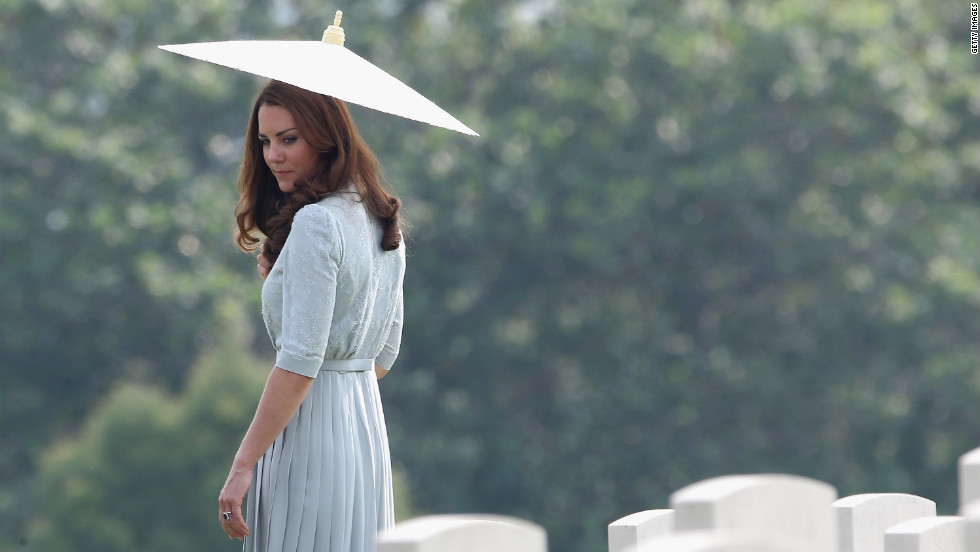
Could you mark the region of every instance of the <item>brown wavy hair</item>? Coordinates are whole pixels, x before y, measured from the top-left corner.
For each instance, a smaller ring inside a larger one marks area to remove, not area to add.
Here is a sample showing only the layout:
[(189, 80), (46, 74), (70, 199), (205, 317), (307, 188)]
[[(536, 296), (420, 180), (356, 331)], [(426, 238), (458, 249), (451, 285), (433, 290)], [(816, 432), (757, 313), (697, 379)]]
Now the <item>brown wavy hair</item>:
[[(265, 235), (264, 254), (272, 263), (277, 258), (289, 234), (294, 216), (301, 207), (320, 200), (349, 184), (354, 185), (368, 211), (380, 219), (384, 230), (380, 246), (386, 251), (397, 249), (402, 241), (399, 223), (400, 200), (386, 192), (381, 170), (376, 157), (358, 133), (345, 104), (336, 98), (312, 92), (281, 82), (273, 80), (260, 91), (252, 109), (246, 132), (243, 156), (238, 179), (239, 198), (235, 210), (237, 229), (235, 236), (236, 245), (245, 252), (253, 251), (261, 240), (253, 234), (256, 229)], [(291, 113), (304, 140), (320, 153), (317, 165), (307, 179), (297, 181), (293, 192), (287, 194), (281, 191), (273, 173), (265, 163), (262, 146), (258, 136), (258, 110), (263, 105), (283, 107)]]

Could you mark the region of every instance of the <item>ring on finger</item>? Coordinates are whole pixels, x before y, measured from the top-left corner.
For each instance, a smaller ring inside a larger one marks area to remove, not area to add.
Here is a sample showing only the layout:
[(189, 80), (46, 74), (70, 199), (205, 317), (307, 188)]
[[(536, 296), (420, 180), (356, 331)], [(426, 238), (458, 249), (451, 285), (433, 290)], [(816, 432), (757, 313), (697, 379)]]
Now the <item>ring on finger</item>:
[(221, 515), (224, 521), (225, 520), (226, 521), (231, 519), (232, 512), (223, 512)]

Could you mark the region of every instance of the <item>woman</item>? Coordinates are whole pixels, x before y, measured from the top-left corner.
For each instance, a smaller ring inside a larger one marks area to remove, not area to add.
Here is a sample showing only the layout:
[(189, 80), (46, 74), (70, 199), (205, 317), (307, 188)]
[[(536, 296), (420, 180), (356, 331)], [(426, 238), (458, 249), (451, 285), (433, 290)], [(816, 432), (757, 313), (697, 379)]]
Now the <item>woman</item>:
[[(398, 222), (399, 201), (384, 191), (376, 158), (359, 136), (342, 101), (272, 80), (259, 94), (251, 113), (238, 185), (240, 198), (236, 210), (238, 247), (252, 251), (260, 240), (252, 235), (255, 229), (265, 235), (258, 268), (265, 278), (262, 292), (263, 318), (278, 354), (253, 419), (237, 453), (219, 499), (219, 521), (230, 538), (244, 539), (246, 551), (304, 551), (357, 552), (374, 550), (377, 532), (394, 524), (390, 465), (386, 431), (377, 382), (393, 364), (400, 345), (405, 257)], [(247, 491), (247, 516), (242, 515), (242, 500)]]

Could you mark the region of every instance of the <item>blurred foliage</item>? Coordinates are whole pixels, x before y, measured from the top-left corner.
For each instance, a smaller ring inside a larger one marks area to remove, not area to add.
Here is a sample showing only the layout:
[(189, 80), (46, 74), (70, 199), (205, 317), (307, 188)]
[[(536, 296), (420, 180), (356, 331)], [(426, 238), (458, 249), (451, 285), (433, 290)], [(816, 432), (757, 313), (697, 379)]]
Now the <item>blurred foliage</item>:
[[(247, 109), (260, 80), (155, 50), (156, 44), (238, 38), (311, 39), (343, 8), (348, 47), (405, 80), (483, 134), (476, 140), (353, 107), (362, 132), (378, 153), (411, 221), (404, 346), (395, 372), (382, 382), (393, 452), (420, 511), (488, 511), (517, 515), (545, 525), (555, 551), (603, 550), (606, 523), (636, 510), (666, 506), (669, 491), (723, 473), (777, 471), (816, 476), (847, 494), (877, 491), (913, 492), (936, 500), (944, 513), (956, 509), (956, 457), (977, 445), (980, 278), (980, 68), (964, 37), (965, 4), (943, 1), (561, 0), (540, 1), (390, 0), (333, 5), (311, 1), (0, 1), (0, 175), (0, 379), (0, 549), (24, 549), (29, 522), (39, 545), (57, 546), (51, 527), (87, 527), (70, 548), (100, 550), (135, 542), (146, 549), (174, 549), (215, 535), (211, 506), (225, 469), (245, 422), (230, 423), (219, 437), (188, 420), (195, 386), (232, 397), (250, 414), (252, 390), (225, 390), (205, 375), (238, 373), (248, 361), (246, 342), (268, 355), (266, 339), (238, 336), (240, 351), (218, 359), (223, 304), (237, 304), (256, 323), (258, 286), (250, 256), (236, 255), (229, 241), (235, 174)], [(112, 466), (146, 460), (142, 477), (168, 473), (175, 492), (151, 498), (126, 492), (136, 472)], [(133, 526), (155, 501), (175, 505), (159, 531), (133, 538)], [(166, 438), (171, 448), (156, 454), (153, 441)], [(171, 399), (189, 373), (185, 397)], [(218, 444), (193, 450), (209, 434)]]
[[(118, 378), (134, 378), (177, 387), (193, 357), (210, 342), (211, 310), (216, 297), (246, 298), (248, 258), (233, 259), (228, 246), (229, 220), (214, 208), (234, 201), (233, 176), (236, 158), (230, 133), (242, 125), (233, 109), (222, 112), (214, 107), (231, 93), (232, 79), (181, 80), (179, 66), (153, 51), (164, 20), (186, 23), (173, 4), (134, 2), (8, 2), (1, 5), (0, 50), (5, 61), (0, 73), (0, 118), (5, 146), (0, 152), (4, 181), (0, 194), (3, 207), (0, 284), (7, 290), (0, 298), (4, 385), (0, 394), (4, 406), (0, 432), (38, 423), (43, 429), (12, 443), (5, 440), (3, 470), (18, 469), (56, 432), (68, 429)], [(209, 27), (204, 14), (198, 14), (194, 26)], [(189, 99), (188, 86), (197, 90)]]
[(73, 439), (54, 445), (42, 458), (37, 484), (38, 501), (45, 506), (34, 521), (30, 541), (32, 551), (95, 550), (126, 552), (136, 550), (232, 550), (236, 548), (221, 531), (217, 530), (216, 490), (220, 489), (229, 470), (229, 451), (235, 451), (250, 421), (268, 371), (267, 362), (259, 362), (241, 347), (240, 306), (225, 305), (224, 335), (191, 368), (185, 391), (173, 398), (157, 388), (135, 383), (123, 383), (113, 389), (91, 414)]
[[(135, 550), (236, 550), (242, 544), (230, 541), (217, 526), (216, 494), (229, 472), (229, 451), (235, 451), (249, 424), (269, 370), (269, 361), (260, 361), (241, 345), (249, 339), (240, 304), (223, 301), (218, 310), (218, 339), (190, 369), (185, 390), (174, 398), (155, 387), (125, 382), (113, 389), (91, 414), (73, 439), (53, 445), (41, 459), (37, 485), (41, 512), (34, 521), (29, 540), (33, 551), (91, 550), (127, 552)], [(412, 516), (402, 473), (396, 470), (396, 519), (406, 519)]]

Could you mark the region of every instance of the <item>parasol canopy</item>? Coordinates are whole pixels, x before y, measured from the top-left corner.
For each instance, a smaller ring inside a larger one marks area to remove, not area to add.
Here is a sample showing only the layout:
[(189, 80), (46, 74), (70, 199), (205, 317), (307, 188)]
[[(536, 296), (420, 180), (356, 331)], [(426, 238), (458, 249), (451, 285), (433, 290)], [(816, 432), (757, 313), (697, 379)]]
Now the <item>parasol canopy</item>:
[(475, 136), (479, 135), (431, 101), (397, 79), (345, 47), (343, 30), (340, 26), (342, 12), (337, 11), (333, 24), (324, 33), (322, 41), (232, 41), (161, 45), (161, 49), (189, 57), (287, 83), (311, 91), (331, 96), (344, 101), (386, 113)]

